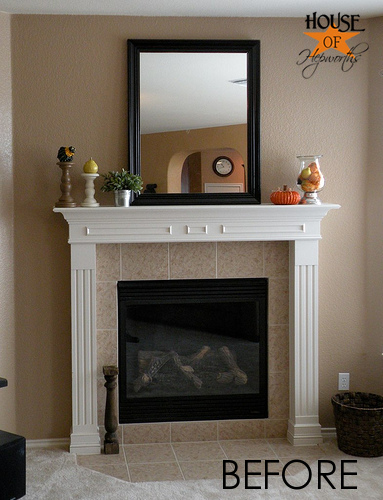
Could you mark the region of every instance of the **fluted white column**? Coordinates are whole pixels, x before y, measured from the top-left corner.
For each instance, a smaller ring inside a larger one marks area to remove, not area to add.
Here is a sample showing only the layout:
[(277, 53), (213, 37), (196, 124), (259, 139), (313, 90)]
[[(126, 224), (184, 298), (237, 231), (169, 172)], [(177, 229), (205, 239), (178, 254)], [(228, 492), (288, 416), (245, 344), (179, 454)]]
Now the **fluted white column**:
[(319, 423), (318, 384), (318, 240), (298, 240), (290, 242), (290, 409), (287, 439), (294, 445), (303, 445), (318, 444), (322, 442), (321, 427)]
[(70, 445), (70, 451), (79, 454), (95, 454), (100, 453), (100, 440), (97, 422), (97, 355), (96, 332), (96, 244), (71, 244), (72, 327), (72, 427)]

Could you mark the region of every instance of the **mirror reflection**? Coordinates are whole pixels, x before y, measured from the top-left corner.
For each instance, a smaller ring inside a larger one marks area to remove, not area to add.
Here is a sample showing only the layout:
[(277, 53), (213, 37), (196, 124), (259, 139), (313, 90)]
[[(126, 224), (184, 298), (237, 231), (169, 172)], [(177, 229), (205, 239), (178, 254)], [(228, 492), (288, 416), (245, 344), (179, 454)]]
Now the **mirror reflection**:
[[(140, 53), (140, 122), (141, 144), (141, 173), (145, 184), (157, 184), (156, 193), (246, 192), (245, 173), (247, 159), (247, 55), (243, 53)], [(229, 157), (233, 169), (222, 175), (213, 169), (213, 162), (220, 157)]]
[(259, 162), (259, 42), (252, 41), (130, 40), (128, 44), (128, 78), (130, 171), (141, 174), (146, 190), (134, 200), (135, 204), (222, 203), (260, 203)]

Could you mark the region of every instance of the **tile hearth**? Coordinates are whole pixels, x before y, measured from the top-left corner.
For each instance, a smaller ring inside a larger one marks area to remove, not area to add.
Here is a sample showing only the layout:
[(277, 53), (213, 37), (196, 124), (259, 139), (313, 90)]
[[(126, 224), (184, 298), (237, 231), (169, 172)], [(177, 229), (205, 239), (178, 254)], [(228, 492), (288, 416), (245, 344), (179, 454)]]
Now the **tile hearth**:
[[(253, 464), (248, 468), (249, 472), (259, 472), (263, 477), (265, 460), (275, 460), (280, 462), (270, 464), (269, 471), (281, 473), (284, 466), (292, 460), (301, 460), (312, 466), (317, 460), (356, 459), (339, 451), (335, 439), (329, 439), (324, 444), (301, 447), (292, 446), (286, 439), (245, 439), (241, 440), (229, 440), (198, 442), (135, 444), (121, 445), (119, 455), (89, 455), (85, 456), (77, 455), (77, 465), (129, 482), (170, 481), (178, 480), (223, 479), (223, 460), (232, 460), (238, 463), (238, 476), (244, 477), (245, 460), (260, 460), (263, 462)], [(292, 476), (304, 470), (305, 466), (300, 463), (293, 463), (286, 469), (287, 475)], [(233, 477), (227, 476), (227, 485), (233, 481)]]

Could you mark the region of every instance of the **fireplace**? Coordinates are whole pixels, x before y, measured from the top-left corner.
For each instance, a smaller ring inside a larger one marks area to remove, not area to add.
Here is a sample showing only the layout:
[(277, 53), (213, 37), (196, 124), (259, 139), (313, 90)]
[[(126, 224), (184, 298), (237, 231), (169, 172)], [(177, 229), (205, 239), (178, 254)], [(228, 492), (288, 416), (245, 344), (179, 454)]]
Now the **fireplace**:
[[(318, 411), (318, 244), (321, 237), (320, 227), (322, 220), (330, 210), (341, 208), (335, 204), (283, 206), (263, 204), (251, 206), (187, 206), (135, 207), (124, 209), (112, 207), (86, 208), (54, 208), (55, 212), (62, 213), (69, 225), (69, 243), (71, 247), (72, 346), (72, 409), (71, 452), (86, 454), (100, 453), (100, 437), (98, 425), (97, 374), (97, 328), (115, 329), (115, 325), (110, 312), (116, 305), (114, 300), (115, 284), (113, 290), (105, 284), (109, 304), (106, 308), (105, 318), (109, 317), (110, 324), (100, 325), (96, 295), (96, 275), (101, 270), (96, 268), (96, 246), (108, 244), (117, 245), (136, 243), (143, 244), (164, 244), (169, 253), (180, 244), (204, 243), (209, 249), (212, 243), (216, 258), (216, 264), (208, 267), (208, 272), (218, 279), (222, 259), (218, 260), (219, 246), (235, 242), (288, 242), (289, 252), (289, 362), (288, 367), (289, 393), (287, 437), (292, 444), (299, 445), (319, 444), (322, 440)], [(162, 279), (176, 278), (169, 267)], [(270, 400), (274, 392), (272, 379), (269, 383)], [(114, 270), (109, 264), (106, 270), (108, 274)], [(180, 261), (188, 266), (184, 259)]]
[(249, 279), (224, 279), (137, 281), (119, 281), (118, 286), (119, 386), (119, 417), (120, 423), (267, 418), (267, 314), (268, 280), (264, 278)]

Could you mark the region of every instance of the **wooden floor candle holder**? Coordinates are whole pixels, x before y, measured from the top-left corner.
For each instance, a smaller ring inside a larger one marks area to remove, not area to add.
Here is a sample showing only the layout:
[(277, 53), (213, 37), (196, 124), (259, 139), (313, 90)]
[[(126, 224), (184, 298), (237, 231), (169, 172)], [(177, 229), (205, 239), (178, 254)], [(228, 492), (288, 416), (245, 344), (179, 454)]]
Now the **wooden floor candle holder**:
[(77, 206), (74, 200), (71, 195), (71, 189), (72, 187), (70, 175), (70, 169), (74, 164), (70, 162), (57, 162), (57, 164), (62, 171), (61, 182), (60, 187), (62, 195), (59, 199), (55, 204), (56, 207), (67, 208), (72, 208)]
[(119, 454), (119, 442), (117, 434), (118, 424), (117, 393), (117, 386), (118, 368), (115, 366), (103, 366), (103, 372), (106, 382), (104, 385), (107, 391), (105, 414), (105, 421), (104, 423), (106, 432), (104, 440), (104, 454)]

